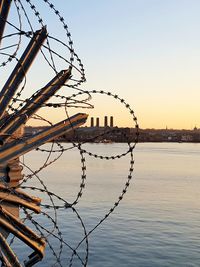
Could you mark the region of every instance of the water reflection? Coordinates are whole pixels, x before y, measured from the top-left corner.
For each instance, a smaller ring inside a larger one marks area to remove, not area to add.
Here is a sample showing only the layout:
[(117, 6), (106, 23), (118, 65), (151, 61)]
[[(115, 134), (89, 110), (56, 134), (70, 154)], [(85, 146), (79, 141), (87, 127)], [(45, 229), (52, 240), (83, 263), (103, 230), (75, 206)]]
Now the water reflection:
[[(198, 144), (173, 144), (164, 143), (160, 144), (138, 144), (135, 154), (136, 161), (133, 181), (122, 203), (106, 222), (90, 236), (90, 249), (89, 266), (134, 266), (138, 267), (199, 266), (200, 258), (199, 254), (200, 242), (199, 226), (200, 214), (199, 202), (200, 198), (199, 190), (200, 186), (199, 172), (200, 168), (198, 151), (200, 147)], [(113, 161), (102, 161), (86, 156), (87, 176), (83, 197), (77, 207), (88, 230), (95, 226), (117, 199), (126, 181), (129, 168), (129, 156)], [(72, 150), (67, 153), (55, 164), (43, 171), (40, 176), (50, 191), (56, 192), (70, 202), (74, 200), (78, 191), (81, 178), (80, 156), (78, 150)], [(71, 245), (76, 244), (81, 239), (82, 231), (80, 224), (71, 211), (61, 210), (58, 214), (62, 233)], [(125, 144), (87, 144), (88, 149), (104, 153), (121, 152), (125, 148)], [(35, 151), (26, 157), (26, 164), (36, 168), (44, 161), (44, 155)], [(69, 259), (70, 250), (66, 250), (63, 256), (64, 261)], [(80, 253), (84, 253), (84, 244), (80, 248)], [(46, 196), (42, 195), (45, 203), (49, 201)], [(73, 266), (81, 266), (78, 260)], [(36, 185), (37, 181), (33, 179), (32, 184)], [(49, 266), (47, 262), (40, 266)]]

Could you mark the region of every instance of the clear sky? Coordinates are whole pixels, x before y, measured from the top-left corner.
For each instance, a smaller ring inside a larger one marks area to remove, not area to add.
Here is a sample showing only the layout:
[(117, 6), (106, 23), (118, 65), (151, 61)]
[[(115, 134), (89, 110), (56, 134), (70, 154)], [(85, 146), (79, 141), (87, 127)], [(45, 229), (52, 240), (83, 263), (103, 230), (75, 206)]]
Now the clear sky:
[[(75, 0), (71, 1), (63, 0), (54, 0), (53, 2), (63, 15), (69, 27), (74, 42), (74, 46), (85, 66), (87, 81), (82, 87), (89, 90), (99, 90), (112, 91), (126, 100), (134, 110), (141, 128), (185, 128), (190, 129), (195, 126), (200, 127), (200, 32), (200, 0), (95, 0)], [(94, 96), (92, 103), (96, 105), (94, 110), (88, 112), (92, 116), (99, 116), (103, 122), (103, 115), (113, 115), (118, 126), (132, 126), (131, 117), (123, 106), (106, 97)], [(49, 26), (60, 34), (55, 27), (54, 21), (50, 20)], [(48, 13), (44, 14), (48, 17)]]
[[(69, 1), (59, 0), (56, 4), (65, 14), (72, 32), (76, 47), (85, 64), (88, 82), (85, 87), (99, 89), (112, 90), (127, 100), (131, 105), (137, 115), (140, 127), (169, 128), (185, 128), (192, 129), (195, 125), (200, 128), (200, 30), (200, 0), (103, 0), (99, 1), (87, 0), (79, 0)], [(112, 107), (97, 110), (97, 114), (112, 113)], [(119, 115), (120, 123), (126, 123), (126, 121)]]

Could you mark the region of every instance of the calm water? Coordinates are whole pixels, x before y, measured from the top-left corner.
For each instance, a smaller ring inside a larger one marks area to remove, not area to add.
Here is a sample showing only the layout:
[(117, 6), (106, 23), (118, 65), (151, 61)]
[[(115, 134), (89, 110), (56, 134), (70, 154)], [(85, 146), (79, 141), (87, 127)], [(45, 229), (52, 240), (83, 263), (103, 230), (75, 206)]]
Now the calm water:
[[(200, 144), (178, 144), (162, 143), (156, 144), (148, 143), (138, 145), (135, 151), (135, 169), (131, 185), (121, 204), (116, 210), (89, 238), (89, 261), (88, 266), (95, 267), (133, 266), (142, 267), (200, 266), (200, 162), (199, 158)], [(127, 178), (129, 167), (129, 156), (116, 161), (104, 161), (86, 156), (87, 176), (87, 181), (82, 198), (76, 207), (88, 231), (94, 227), (117, 199)], [(79, 152), (74, 149), (65, 154), (60, 160), (41, 173), (41, 177), (50, 190), (63, 197), (70, 202), (74, 200), (79, 189), (81, 169)], [(69, 210), (60, 210), (58, 222), (65, 241), (74, 246), (80, 241), (83, 235), (81, 226), (74, 213)], [(117, 154), (128, 148), (123, 144), (87, 144), (87, 150), (102, 154)], [(25, 162), (34, 169), (40, 166), (45, 157), (41, 153), (33, 152), (25, 158)], [(50, 266), (55, 262), (48, 248), (46, 259), (37, 266)], [(71, 253), (69, 249), (65, 247), (62, 259), (63, 266), (68, 266)], [(51, 230), (51, 223), (43, 217), (37, 216), (38, 220)], [(51, 241), (56, 251), (60, 244), (52, 237)], [(78, 251), (83, 256), (85, 252), (85, 243), (83, 243)], [(81, 266), (80, 261), (76, 259), (73, 266)], [(43, 194), (44, 202), (49, 202), (47, 196)], [(24, 251), (18, 248), (19, 254), (23, 255)], [(38, 185), (34, 179), (31, 184)], [(33, 193), (38, 195), (37, 191)]]

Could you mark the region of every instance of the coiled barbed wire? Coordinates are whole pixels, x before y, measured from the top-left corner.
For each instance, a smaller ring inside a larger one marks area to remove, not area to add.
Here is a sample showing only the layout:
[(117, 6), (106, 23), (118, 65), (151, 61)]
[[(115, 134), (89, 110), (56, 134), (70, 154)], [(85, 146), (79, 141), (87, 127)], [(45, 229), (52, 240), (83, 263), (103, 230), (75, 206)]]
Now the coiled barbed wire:
[[(51, 266), (66, 266), (62, 264), (62, 256), (66, 248), (70, 250), (71, 255), (68, 264), (68, 266), (72, 266), (76, 257), (81, 266), (87, 266), (89, 254), (89, 237), (114, 211), (119, 205), (127, 191), (133, 176), (134, 164), (134, 160), (133, 151), (138, 141), (139, 132), (139, 128), (136, 117), (133, 110), (125, 100), (112, 92), (108, 92), (105, 90), (85, 90), (80, 87), (82, 83), (86, 81), (85, 70), (82, 62), (78, 55), (75, 51), (71, 34), (64, 18), (51, 1), (47, 0), (43, 0), (39, 3), (32, 0), (14, 0), (12, 13), (17, 14), (17, 22), (12, 20), (12, 15), (6, 22), (9, 27), (9, 31), (2, 38), (2, 46), (0, 50), (0, 54), (3, 60), (0, 64), (3, 73), (9, 72), (15, 62), (19, 62), (20, 54), (23, 49), (25, 44), (33, 35), (36, 29), (49, 25), (42, 16), (40, 10), (41, 3), (43, 3), (59, 22), (65, 33), (64, 39), (58, 38), (51, 33), (49, 28), (47, 38), (40, 51), (40, 56), (49, 74), (58, 73), (60, 68), (60, 64), (65, 66), (65, 68), (72, 68), (73, 76), (64, 86), (75, 91), (75, 93), (61, 94), (55, 94), (51, 102), (49, 101), (41, 106), (42, 109), (47, 108), (64, 109), (62, 116), (69, 119), (69, 108), (88, 109), (92, 109), (95, 107), (90, 103), (93, 95), (103, 95), (117, 101), (126, 108), (133, 121), (133, 126), (135, 129), (135, 137), (133, 143), (125, 133), (123, 137), (127, 140), (128, 149), (121, 154), (111, 155), (101, 155), (86, 150), (84, 146), (85, 142), (91, 142), (109, 133), (118, 131), (118, 129), (106, 129), (104, 132), (90, 138), (83, 142), (78, 141), (75, 130), (73, 136), (77, 140), (72, 139), (66, 147), (57, 140), (52, 142), (49, 149), (41, 147), (37, 148), (36, 151), (46, 153), (46, 158), (43, 163), (38, 169), (34, 169), (26, 164), (24, 158), (19, 162), (28, 173), (24, 175), (23, 179), (16, 187), (8, 188), (6, 182), (5, 185), (10, 194), (20, 196), (16, 190), (18, 187), (24, 190), (38, 192), (44, 195), (48, 203), (41, 202), (42, 211), (40, 215), (50, 223), (51, 227), (47, 227), (39, 221), (39, 217), (25, 208), (21, 208), (21, 217), (23, 217), (23, 222), (31, 225), (41, 237), (45, 239), (51, 253), (54, 258), (54, 263), (50, 262)], [(111, 207), (95, 226), (88, 231), (84, 222), (76, 208), (77, 203), (80, 201), (86, 187), (86, 155), (102, 160), (119, 160), (123, 157), (130, 155), (128, 175), (118, 198)], [(78, 150), (80, 157), (80, 186), (73, 201), (69, 202), (55, 192), (51, 191), (40, 176), (41, 172), (62, 157), (64, 153), (70, 153), (71, 150)], [(60, 229), (58, 217), (59, 210), (66, 212), (71, 211), (75, 214), (84, 235), (75, 246), (71, 246)], [(17, 93), (13, 98), (8, 107), (9, 116), (11, 117), (17, 113), (25, 104), (33, 98), (40, 89), (27, 98), (26, 95), (26, 90), (29, 79), (28, 75), (24, 75), (24, 79)], [(38, 114), (33, 114), (32, 120), (39, 120), (51, 126), (52, 122)], [(85, 256), (79, 255), (78, 249), (85, 242)], [(51, 241), (51, 237), (59, 242), (58, 252)], [(15, 245), (15, 239), (13, 236), (10, 241), (11, 246)], [(11, 135), (10, 138), (19, 140), (23, 138)], [(37, 182), (37, 186), (27, 183), (33, 180)], [(3, 120), (1, 127), (6, 124), (6, 120)], [(62, 49), (57, 50), (58, 44)], [(3, 264), (3, 258), (0, 256)]]

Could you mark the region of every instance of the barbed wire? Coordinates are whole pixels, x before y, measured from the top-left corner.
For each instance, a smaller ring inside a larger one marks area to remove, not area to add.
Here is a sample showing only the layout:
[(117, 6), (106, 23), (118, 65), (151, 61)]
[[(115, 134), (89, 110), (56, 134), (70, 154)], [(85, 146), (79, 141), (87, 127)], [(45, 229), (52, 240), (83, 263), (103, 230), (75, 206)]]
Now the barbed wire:
[[(41, 210), (40, 214), (36, 214), (32, 211), (20, 204), (20, 214), (23, 225), (27, 224), (32, 227), (38, 236), (38, 241), (45, 240), (51, 254), (54, 258), (54, 262), (49, 262), (47, 266), (67, 266), (63, 262), (62, 258), (65, 253), (65, 249), (69, 249), (69, 259), (68, 266), (72, 266), (77, 259), (80, 266), (87, 266), (89, 257), (89, 237), (115, 210), (123, 199), (128, 189), (133, 176), (134, 166), (134, 160), (133, 151), (138, 141), (139, 131), (139, 126), (134, 111), (126, 101), (115, 93), (104, 90), (84, 90), (79, 86), (86, 81), (85, 70), (82, 62), (74, 48), (74, 43), (69, 28), (60, 12), (50, 0), (44, 0), (39, 2), (32, 0), (13, 0), (14, 4), (10, 14), (17, 14), (17, 21), (11, 17), (5, 21), (9, 28), (1, 39), (2, 42), (0, 50), (1, 57), (5, 58), (0, 65), (1, 70), (7, 74), (12, 70), (12, 65), (15, 61), (20, 64), (20, 56), (26, 44), (33, 36), (36, 30), (47, 26), (48, 32), (45, 42), (41, 46), (39, 56), (47, 71), (49, 76), (53, 73), (57, 75), (60, 70), (60, 65), (65, 66), (65, 70), (71, 68), (73, 76), (70, 76), (69, 81), (63, 84), (63, 88), (67, 87), (76, 93), (71, 92), (55, 93), (51, 101), (40, 104), (40, 109), (53, 108), (62, 110), (62, 117), (69, 120), (72, 136), (66, 145), (56, 139), (50, 143), (50, 147), (36, 147), (36, 153), (42, 152), (45, 156), (44, 162), (37, 168), (34, 169), (26, 163), (25, 157), (21, 158), (20, 163), (24, 170), (24, 175), (22, 180), (16, 185), (11, 187), (5, 177), (1, 177), (1, 182), (4, 187), (0, 188), (0, 192), (6, 192), (6, 197), (0, 199), (0, 214), (14, 227), (26, 235), (26, 228), (19, 229), (19, 225), (8, 215), (4, 209), (4, 202), (11, 196), (16, 196), (23, 200), (31, 203), (31, 199), (19, 191), (19, 189), (29, 193), (33, 191), (43, 196), (42, 201), (39, 206)], [(96, 108), (91, 102), (94, 95), (102, 95), (113, 99), (123, 106), (127, 111), (127, 115), (131, 116), (135, 130), (134, 141), (125, 133), (122, 133), (123, 137), (127, 144), (128, 148), (126, 151), (113, 155), (102, 155), (85, 149), (85, 144), (94, 141), (107, 135), (116, 133), (120, 130), (116, 128), (106, 129), (102, 132), (87, 138), (87, 140), (81, 141), (74, 127), (69, 114), (70, 108), (87, 109), (87, 110)], [(125, 182), (122, 186), (121, 193), (111, 207), (93, 228), (88, 231), (84, 221), (76, 207), (86, 190), (86, 156), (92, 157), (98, 160), (119, 160), (130, 155), (128, 174)], [(79, 154), (80, 183), (78, 191), (72, 201), (68, 201), (55, 192), (52, 192), (41, 176), (42, 171), (58, 161), (65, 153), (69, 153), (73, 150), (77, 150)], [(12, 98), (8, 106), (7, 112), (1, 120), (0, 131), (7, 125), (7, 121), (15, 118), (25, 106), (30, 101), (34, 107), (38, 105), (37, 101), (34, 103), (35, 96), (42, 91), (43, 87), (27, 97), (26, 89), (30, 79), (23, 68), (23, 64), (19, 66), (24, 72), (23, 78), (17, 92)], [(59, 222), (59, 211), (63, 212), (68, 216), (70, 211), (75, 215), (80, 227), (82, 231), (82, 235), (76, 245), (70, 245), (61, 229)], [(65, 39), (59, 38), (54, 35), (41, 14), (42, 4), (44, 4), (46, 9), (54, 15), (64, 31), (65, 35)], [(31, 120), (39, 120), (51, 127), (54, 125), (52, 121), (36, 113), (31, 116)], [(28, 137), (4, 133), (5, 136), (8, 135), (10, 142), (19, 142)], [(11, 235), (9, 243), (10, 247), (15, 247), (15, 235)], [(6, 266), (6, 262), (2, 252), (0, 252), (0, 259), (2, 266)], [(84, 255), (78, 251), (84, 243)], [(55, 240), (59, 243), (58, 247), (54, 245)], [(47, 220), (48, 226), (43, 224), (44, 220)], [(16, 263), (19, 262), (16, 255)], [(58, 50), (58, 45), (62, 48)], [(35, 238), (34, 234), (30, 238)]]

